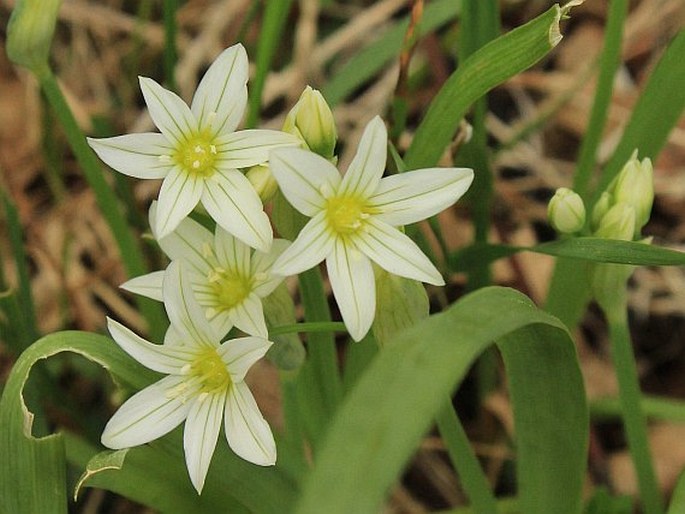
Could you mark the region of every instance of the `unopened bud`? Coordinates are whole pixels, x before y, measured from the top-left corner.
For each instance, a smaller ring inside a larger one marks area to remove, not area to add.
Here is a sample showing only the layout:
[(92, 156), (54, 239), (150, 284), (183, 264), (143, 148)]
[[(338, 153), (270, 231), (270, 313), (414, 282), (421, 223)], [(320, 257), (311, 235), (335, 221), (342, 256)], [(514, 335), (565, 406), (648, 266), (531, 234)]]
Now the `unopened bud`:
[(584, 204), (582, 199), (577, 193), (570, 189), (562, 187), (558, 189), (550, 201), (548, 207), (548, 217), (552, 225), (558, 232), (568, 234), (579, 231), (585, 224), (586, 213)]
[(307, 86), (301, 95), (298, 101), (288, 114), (284, 123), (283, 131), (290, 133), (302, 140), (308, 149), (328, 159), (333, 158), (336, 144), (337, 134), (334, 118), (330, 108), (319, 91)]
[(635, 235), (639, 236), (642, 227), (648, 222), (653, 202), (654, 195), (653, 176), (653, 168), (650, 158), (645, 158), (640, 162), (637, 158), (637, 149), (620, 172), (615, 181), (612, 188), (614, 203), (622, 202), (633, 206), (635, 210)]
[(626, 203), (618, 203), (611, 207), (601, 219), (600, 224), (594, 235), (603, 238), (630, 241), (633, 240), (635, 229), (635, 210), (633, 206)]
[(259, 196), (263, 203), (268, 202), (273, 196), (278, 189), (278, 185), (270, 170), (269, 166), (265, 165), (257, 165), (252, 167), (247, 171), (246, 176)]
[(608, 192), (604, 191), (595, 205), (592, 212), (591, 225), (592, 230), (595, 231), (599, 228), (602, 219), (612, 206), (612, 196)]
[(49, 51), (54, 32), (58, 11), (62, 0), (18, 0), (9, 20), (7, 31), (7, 54), (14, 63), (28, 68), (35, 73), (41, 73), (48, 65)]

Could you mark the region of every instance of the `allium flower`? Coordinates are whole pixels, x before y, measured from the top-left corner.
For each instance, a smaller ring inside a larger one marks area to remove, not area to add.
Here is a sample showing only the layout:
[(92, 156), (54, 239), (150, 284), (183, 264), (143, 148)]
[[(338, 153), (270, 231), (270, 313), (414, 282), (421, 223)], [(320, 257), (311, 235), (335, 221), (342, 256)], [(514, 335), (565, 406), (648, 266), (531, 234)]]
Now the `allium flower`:
[[(161, 247), (170, 259), (185, 261), (188, 278), (196, 298), (216, 332), (223, 336), (234, 326), (250, 335), (269, 337), (264, 317), (262, 301), (283, 281), (283, 277), (271, 274), (271, 267), (276, 258), (290, 245), (287, 240), (275, 239), (268, 253), (254, 251), (218, 226), (214, 234), (190, 218), (185, 218), (176, 230), (158, 241)], [(161, 271), (137, 277), (121, 285), (123, 289), (161, 301), (163, 297), (163, 287), (165, 272)], [(152, 218), (156, 209), (154, 204), (150, 214)]]
[(201, 492), (217, 441), (223, 417), (226, 438), (232, 450), (243, 459), (262, 466), (273, 465), (276, 459), (276, 447), (270, 428), (264, 419), (244, 379), (249, 368), (264, 355), (272, 343), (262, 337), (249, 337), (220, 342), (220, 338), (207, 322), (200, 308), (196, 303), (180, 262), (173, 262), (168, 269), (167, 278), (169, 286), (164, 289), (165, 305), (174, 331), (180, 343), (161, 345), (150, 343), (115, 321), (107, 319), (110, 333), (118, 345), (141, 364), (167, 376), (137, 393), (127, 400), (108, 422), (101, 437), (102, 443), (109, 448), (117, 449), (141, 445), (165, 435), (185, 420), (184, 445), (186, 463), (190, 478), (197, 491)]
[(311, 218), (292, 245), (274, 263), (272, 273), (287, 275), (296, 274), (313, 267), (325, 259), (331, 285), (345, 324), (351, 336), (358, 341), (366, 334), (373, 321), (375, 310), (375, 288), (372, 261), (390, 273), (437, 285), (445, 284), (440, 273), (412, 240), (395, 227), (419, 221), (433, 215), (451, 205), (467, 190), (473, 179), (473, 170), (460, 168), (423, 169), (382, 178), (386, 163), (387, 131), (380, 117), (376, 117), (366, 126), (357, 153), (343, 178), (332, 164), (318, 155), (296, 148), (281, 149), (271, 152), (270, 166), (283, 194), (296, 209)]
[(269, 149), (300, 144), (296, 137), (278, 131), (266, 130), (235, 130), (243, 115), (247, 102), (248, 61), (244, 48), (238, 44), (225, 50), (214, 62), (201, 80), (190, 107), (174, 93), (165, 89), (150, 78), (140, 77), (140, 86), (151, 117), (161, 133), (132, 134), (102, 139), (88, 139), (89, 143), (103, 161), (120, 173), (139, 178), (164, 179), (159, 195), (159, 204), (154, 224), (159, 238), (171, 233), (199, 202), (222, 228), (252, 247), (267, 252), (272, 240), (272, 230), (259, 198), (240, 169), (267, 162)]

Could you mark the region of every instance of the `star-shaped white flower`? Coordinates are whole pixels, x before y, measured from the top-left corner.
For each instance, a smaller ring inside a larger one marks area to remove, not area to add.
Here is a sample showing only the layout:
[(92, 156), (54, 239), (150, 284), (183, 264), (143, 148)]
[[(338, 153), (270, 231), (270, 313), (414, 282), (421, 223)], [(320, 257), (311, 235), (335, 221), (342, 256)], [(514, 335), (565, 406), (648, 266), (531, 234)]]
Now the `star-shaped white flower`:
[(164, 179), (161, 187), (155, 229), (160, 238), (171, 233), (200, 201), (221, 227), (253, 248), (268, 251), (272, 238), (272, 230), (258, 195), (240, 169), (266, 163), (270, 149), (300, 144), (296, 137), (278, 131), (266, 130), (246, 130), (235, 132), (247, 104), (248, 61), (243, 45), (237, 44), (223, 51), (210, 67), (199, 84), (190, 107), (174, 93), (165, 89), (150, 78), (140, 77), (140, 86), (151, 117), (162, 133), (138, 133), (102, 139), (87, 139), (90, 145), (104, 162), (121, 173), (138, 178)]
[(223, 420), (226, 437), (232, 450), (244, 459), (261, 466), (273, 465), (276, 460), (276, 447), (270, 427), (263, 417), (244, 379), (249, 368), (266, 353), (272, 343), (262, 337), (245, 337), (220, 343), (220, 338), (207, 322), (201, 309), (195, 301), (181, 263), (177, 261), (170, 265), (167, 277), (169, 286), (164, 289), (165, 305), (178, 343), (159, 345), (148, 342), (114, 320), (107, 319), (110, 333), (118, 345), (141, 364), (167, 376), (137, 393), (127, 400), (107, 423), (101, 438), (103, 444), (109, 448), (118, 449), (141, 445), (163, 436), (185, 421), (184, 434), (185, 459), (190, 478), (199, 494), (202, 490)]
[(436, 285), (445, 284), (440, 273), (412, 240), (395, 227), (423, 220), (450, 206), (466, 192), (473, 179), (473, 170), (463, 168), (435, 168), (412, 171), (382, 178), (386, 163), (387, 131), (381, 119), (376, 117), (366, 126), (357, 152), (344, 176), (329, 162), (317, 155), (300, 149), (279, 149), (271, 153), (270, 164), (273, 174), (286, 198), (298, 211), (311, 218), (292, 245), (277, 259), (272, 269), (274, 274), (292, 275), (311, 268), (325, 259), (330, 282), (344, 321), (351, 336), (358, 341), (365, 335), (372, 324), (375, 312), (375, 287), (372, 261), (390, 273)]
[[(287, 240), (275, 239), (268, 253), (255, 251), (217, 226), (214, 234), (192, 219), (186, 217), (174, 232), (158, 240), (160, 246), (170, 259), (184, 261), (196, 300), (205, 311), (206, 316), (218, 334), (224, 335), (234, 326), (250, 335), (268, 337), (261, 298), (269, 296), (284, 278), (271, 273), (271, 267), (278, 256), (291, 244)], [(162, 301), (165, 271), (158, 271), (129, 280), (120, 286), (125, 290)], [(149, 212), (152, 219), (155, 215), (156, 205)]]

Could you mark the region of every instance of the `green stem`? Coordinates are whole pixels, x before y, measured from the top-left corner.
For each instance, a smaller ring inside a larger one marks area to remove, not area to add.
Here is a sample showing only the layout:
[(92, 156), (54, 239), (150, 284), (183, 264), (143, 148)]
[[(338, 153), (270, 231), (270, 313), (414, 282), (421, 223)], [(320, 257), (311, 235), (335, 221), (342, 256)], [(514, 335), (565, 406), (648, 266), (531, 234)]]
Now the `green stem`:
[[(297, 388), (304, 427), (314, 450), (318, 448), (329, 422), (332, 418), (341, 399), (343, 390), (338, 364), (337, 350), (333, 334), (329, 333), (314, 332), (308, 335), (307, 342), (308, 358), (298, 377)], [(330, 322), (330, 314), (319, 268), (314, 268), (299, 275), (300, 290), (305, 313), (305, 322)]]
[(588, 185), (594, 168), (597, 149), (601, 140), (608, 113), (608, 109), (611, 99), (615, 74), (620, 64), (623, 27), (628, 9), (628, 0), (612, 0), (606, 27), (604, 45), (600, 60), (600, 71), (589, 123), (581, 145), (573, 186), (575, 191), (587, 202), (588, 196)]
[(165, 39), (163, 59), (165, 82), (169, 89), (176, 90), (175, 74), (174, 73), (177, 60), (176, 41), (177, 28), (176, 13), (178, 9), (179, 0), (164, 0), (163, 9), (163, 15)]
[(451, 461), (458, 473), (465, 491), (470, 500), (475, 514), (492, 514), (498, 512), (497, 503), (487, 479), (484, 474), (461, 423), (457, 416), (451, 403), (447, 401), (437, 414), (436, 419), (438, 429), (447, 449)]
[[(649, 395), (642, 395), (640, 403), (643, 414), (649, 419), (674, 423), (685, 423), (685, 401)], [(612, 397), (603, 397), (591, 401), (589, 405), (591, 418), (598, 420), (617, 418), (622, 417), (622, 407), (619, 399)]]
[(343, 322), (305, 322), (303, 323), (299, 323), (274, 327), (269, 330), (269, 336), (275, 336), (292, 333), (308, 333), (331, 332), (344, 332), (347, 330)]
[[(129, 276), (138, 276), (147, 272), (142, 253), (137, 241), (128, 227), (119, 207), (117, 199), (105, 179), (96, 156), (88, 145), (67, 103), (55, 77), (49, 69), (45, 68), (36, 74), (42, 89), (64, 130), (71, 148), (83, 171), (84, 175), (95, 195), (98, 205), (116, 240), (124, 266)], [(166, 324), (161, 306), (156, 302), (143, 298), (137, 298), (138, 306), (148, 322), (150, 335), (155, 339), (162, 340)]]
[(647, 436), (646, 423), (641, 406), (641, 400), (637, 369), (632, 349), (627, 317), (625, 301), (617, 302), (612, 308), (605, 310), (609, 325), (612, 347), (613, 358), (619, 386), (619, 395), (628, 443), (636, 470), (641, 499), (646, 514), (663, 514), (663, 506), (652, 463)]

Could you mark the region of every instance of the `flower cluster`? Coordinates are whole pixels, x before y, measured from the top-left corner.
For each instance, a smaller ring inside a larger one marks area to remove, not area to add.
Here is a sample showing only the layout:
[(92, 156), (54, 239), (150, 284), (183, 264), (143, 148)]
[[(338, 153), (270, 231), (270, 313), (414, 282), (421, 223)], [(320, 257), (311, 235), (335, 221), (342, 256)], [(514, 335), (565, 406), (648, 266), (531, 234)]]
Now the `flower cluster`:
[[(271, 346), (262, 303), (287, 276), (300, 273), (325, 261), (331, 286), (347, 330), (357, 342), (371, 329), (377, 307), (373, 263), (391, 274), (443, 286), (443, 276), (401, 228), (434, 215), (453, 204), (469, 187), (474, 177), (471, 169), (435, 168), (412, 171), (386, 177), (387, 131), (380, 117), (373, 118), (365, 128), (355, 156), (343, 175), (335, 167), (336, 132), (332, 114), (320, 93), (308, 87), (287, 118), (283, 130), (237, 130), (247, 104), (248, 59), (241, 44), (226, 49), (210, 67), (200, 83), (190, 106), (148, 77), (139, 80), (150, 115), (160, 132), (88, 140), (91, 146), (105, 163), (121, 173), (138, 178), (163, 179), (157, 202), (149, 210), (153, 235), (171, 261), (167, 269), (131, 279), (122, 288), (163, 302), (171, 323), (163, 345), (151, 344), (110, 319), (109, 332), (120, 347), (148, 368), (169, 375), (130, 398), (112, 417), (101, 438), (107, 447), (120, 448), (143, 444), (164, 435), (185, 420), (184, 445), (189, 476), (199, 493), (202, 489), (223, 420), (228, 444), (238, 456), (259, 465), (273, 465), (277, 457), (273, 436), (244, 381), (247, 371)], [(263, 205), (278, 188), (295, 210), (310, 218), (293, 242), (275, 238)], [(187, 216), (201, 203), (212, 220), (213, 231)], [(247, 337), (224, 340), (234, 326)]]

